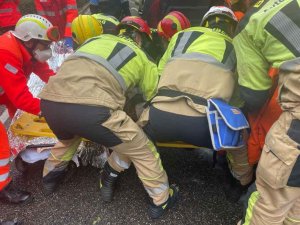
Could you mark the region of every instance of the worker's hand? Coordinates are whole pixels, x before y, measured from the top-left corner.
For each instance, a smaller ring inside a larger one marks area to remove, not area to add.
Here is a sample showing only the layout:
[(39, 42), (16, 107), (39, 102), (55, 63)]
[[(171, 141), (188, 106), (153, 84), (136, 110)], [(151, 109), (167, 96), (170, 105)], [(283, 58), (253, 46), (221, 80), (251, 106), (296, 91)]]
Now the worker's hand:
[(73, 48), (73, 41), (72, 37), (65, 37), (64, 40), (64, 44), (66, 47)]

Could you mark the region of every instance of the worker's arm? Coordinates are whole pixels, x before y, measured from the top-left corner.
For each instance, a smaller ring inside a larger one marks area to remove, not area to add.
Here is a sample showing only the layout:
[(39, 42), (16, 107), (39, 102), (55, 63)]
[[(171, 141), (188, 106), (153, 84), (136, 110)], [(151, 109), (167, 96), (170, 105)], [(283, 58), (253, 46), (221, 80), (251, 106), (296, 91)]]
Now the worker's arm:
[(237, 59), (238, 82), (240, 87), (240, 92), (241, 96), (245, 102), (245, 108), (249, 111), (257, 111), (264, 105), (266, 101), (269, 97), (269, 93), (272, 86), (272, 80), (268, 75), (268, 71), (270, 66), (268, 62), (261, 52), (261, 50), (255, 45), (253, 40), (249, 36), (246, 32), (245, 32), (238, 35), (233, 41), (236, 53)]
[(32, 95), (27, 85), (27, 79), (24, 73), (22, 63), (18, 60), (11, 54), (7, 53), (5, 56), (0, 59), (0, 85), (10, 101), (16, 108), (33, 114), (38, 115), (40, 111), (40, 100)]
[(156, 94), (158, 82), (158, 73), (157, 66), (153, 63), (152, 62), (147, 60), (144, 64), (144, 70), (143, 75), (140, 80), (139, 86), (144, 96), (144, 99), (147, 101), (151, 100), (152, 97)]

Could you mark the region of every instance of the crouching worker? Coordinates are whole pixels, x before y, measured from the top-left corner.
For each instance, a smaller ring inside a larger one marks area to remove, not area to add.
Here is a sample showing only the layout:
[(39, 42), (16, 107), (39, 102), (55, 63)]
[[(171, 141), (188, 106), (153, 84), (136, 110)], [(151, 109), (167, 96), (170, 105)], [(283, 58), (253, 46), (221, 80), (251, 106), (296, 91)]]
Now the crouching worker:
[(125, 94), (135, 87), (139, 87), (146, 100), (150, 100), (155, 95), (158, 79), (157, 67), (149, 61), (146, 55), (140, 47), (145, 40), (151, 38), (150, 29), (144, 21), (137, 17), (125, 17), (120, 24), (120, 28), (126, 32), (119, 36), (104, 34), (88, 40), (71, 56), (65, 60), (56, 76), (51, 78), (40, 95), (41, 99), (42, 113), (50, 127), (60, 141), (52, 148), (51, 153), (45, 164), (43, 174), (43, 183), (46, 193), (50, 193), (55, 190), (66, 173), (66, 168), (76, 151), (82, 137), (94, 142), (107, 146), (113, 151), (100, 176), (100, 190), (103, 200), (107, 202), (112, 201), (115, 183), (119, 174), (133, 163), (139, 177), (152, 200), (149, 209), (149, 217), (158, 218), (169, 208), (173, 206), (177, 199), (178, 191), (176, 186), (169, 187), (167, 175), (163, 167), (159, 156), (154, 145), (147, 137), (142, 130), (123, 110), (126, 99)]
[[(208, 99), (215, 98), (221, 99), (225, 102), (229, 102), (233, 94), (236, 81), (234, 74), (236, 59), (231, 37), (237, 24), (237, 20), (233, 13), (229, 8), (223, 7), (212, 7), (206, 14), (201, 23), (202, 27), (193, 27), (177, 33), (171, 39), (167, 50), (160, 62), (159, 69), (161, 76), (158, 86), (158, 92), (151, 102), (150, 106), (144, 111), (139, 120), (139, 123), (144, 129), (151, 139), (160, 142), (170, 142), (179, 141), (198, 146), (212, 148), (209, 126), (207, 116), (207, 109)], [(231, 168), (235, 177), (240, 181), (238, 192), (240, 193), (252, 179), (252, 168), (248, 165), (247, 158), (247, 150), (245, 146), (237, 150), (228, 150)]]
[(7, 107), (10, 117), (13, 117), (17, 109), (19, 109), (37, 115), (40, 113), (40, 100), (31, 94), (27, 85), (27, 81), (31, 73), (33, 72), (39, 76), (44, 82), (48, 81), (49, 77), (55, 74), (53, 70), (51, 70), (46, 62), (52, 55), (52, 52), (50, 48), (51, 41), (57, 41), (59, 38), (58, 28), (53, 26), (48, 20), (38, 15), (33, 14), (29, 14), (22, 17), (17, 23), (14, 31), (8, 31), (0, 37), (0, 102)]

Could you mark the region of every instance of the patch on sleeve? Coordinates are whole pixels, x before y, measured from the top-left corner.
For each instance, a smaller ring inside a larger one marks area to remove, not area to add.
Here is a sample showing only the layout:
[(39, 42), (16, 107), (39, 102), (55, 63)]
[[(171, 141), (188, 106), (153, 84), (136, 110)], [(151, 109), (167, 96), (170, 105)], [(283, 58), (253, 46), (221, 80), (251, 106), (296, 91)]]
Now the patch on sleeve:
[(16, 74), (18, 71), (19, 70), (10, 64), (8, 62), (5, 66), (5, 69), (14, 74)]

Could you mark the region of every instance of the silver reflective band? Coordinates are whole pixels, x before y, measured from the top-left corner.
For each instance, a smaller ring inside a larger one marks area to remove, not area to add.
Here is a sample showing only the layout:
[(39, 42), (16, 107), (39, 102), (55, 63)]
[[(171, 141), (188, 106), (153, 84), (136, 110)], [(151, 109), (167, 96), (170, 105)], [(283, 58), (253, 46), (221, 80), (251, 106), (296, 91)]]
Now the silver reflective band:
[(114, 68), (118, 68), (133, 52), (134, 54), (134, 51), (130, 48), (126, 46), (122, 49), (115, 55), (109, 60), (108, 61)]
[(113, 159), (118, 165), (119, 166), (124, 169), (128, 169), (130, 165), (124, 161), (119, 158), (117, 154), (113, 154)]
[(171, 58), (168, 62), (170, 62), (176, 59), (197, 59), (203, 62), (205, 62), (222, 68), (226, 70), (228, 70), (232, 71), (234, 67), (234, 65), (226, 65), (218, 61), (218, 60), (211, 56), (206, 54), (196, 53), (184, 53), (186, 54), (181, 54)]
[(66, 23), (66, 27), (71, 27), (71, 23)]
[(118, 175), (116, 174), (111, 172), (109, 175), (113, 177), (118, 177)]
[(6, 9), (0, 9), (0, 13), (8, 13), (13, 11), (13, 9), (12, 8), (8, 8)]
[(183, 53), (183, 51), (189, 39), (193, 32), (185, 32), (181, 38), (175, 50), (174, 51), (174, 56), (176, 56)]
[(73, 9), (77, 9), (77, 6), (75, 5), (67, 5), (64, 9), (68, 10)]
[(288, 17), (283, 13), (280, 11), (268, 22), (273, 26), (288, 40), (290, 45), (292, 45), (299, 53), (300, 51), (300, 30), (298, 26)]
[(44, 15), (51, 16), (55, 16), (55, 13), (52, 11), (45, 11), (39, 10), (41, 11), (37, 11), (38, 14), (44, 16)]
[(9, 176), (9, 173), (5, 173), (5, 174), (0, 175), (0, 182), (2, 182), (6, 181)]
[(87, 58), (92, 60), (100, 64), (106, 68), (108, 70), (109, 70), (114, 77), (118, 82), (122, 88), (124, 92), (127, 90), (127, 86), (123, 78), (111, 64), (106, 60), (100, 56), (95, 55), (83, 52), (80, 52), (78, 51), (68, 57), (67, 59), (70, 59), (80, 57)]
[(290, 71), (294, 72), (295, 71), (299, 71), (300, 69), (300, 57), (296, 58), (295, 59), (284, 62), (280, 67), (280, 70)]
[(4, 159), (0, 160), (0, 166), (4, 166), (8, 164), (9, 162), (9, 158)]
[(235, 70), (237, 61), (236, 56), (234, 49), (232, 49), (232, 50), (226, 59), (225, 62), (221, 63), (225, 65), (225, 67), (233, 71)]
[(147, 187), (145, 187), (145, 188), (147, 192), (150, 196), (150, 197), (158, 195), (164, 192), (164, 191), (168, 190), (169, 186), (168, 184), (161, 184), (160, 187), (153, 188)]

